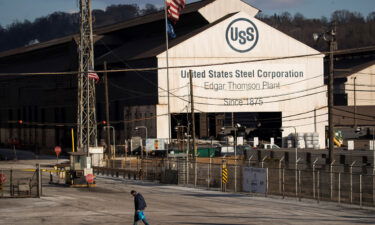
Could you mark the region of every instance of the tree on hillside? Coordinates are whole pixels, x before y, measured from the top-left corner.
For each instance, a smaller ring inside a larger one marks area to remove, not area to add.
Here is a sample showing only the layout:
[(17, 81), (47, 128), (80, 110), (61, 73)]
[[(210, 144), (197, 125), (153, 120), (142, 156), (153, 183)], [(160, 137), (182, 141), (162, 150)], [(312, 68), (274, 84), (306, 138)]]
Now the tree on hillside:
[(155, 5), (151, 4), (146, 4), (144, 9), (141, 10), (141, 14), (144, 15), (145, 15), (157, 12), (160, 10), (156, 8)]
[(370, 13), (366, 20), (360, 13), (344, 10), (340, 10), (332, 13), (330, 21), (324, 17), (320, 19), (307, 19), (298, 13), (293, 17), (288, 13), (277, 14), (270, 16), (266, 16), (262, 14), (258, 16), (259, 19), (287, 34), (296, 39), (320, 51), (325, 51), (329, 48), (326, 42), (315, 42), (312, 37), (312, 33), (320, 33), (329, 29), (332, 21), (336, 21), (337, 27), (337, 40), (339, 49), (354, 48), (375, 45), (374, 35), (375, 31), (375, 12)]
[[(326, 31), (329, 27), (332, 20), (337, 22), (337, 39), (339, 49), (352, 48), (375, 45), (375, 12), (370, 13), (366, 18), (359, 13), (346, 10), (340, 10), (334, 12), (329, 20), (324, 17), (317, 19), (309, 19), (298, 13), (292, 15), (286, 12), (269, 16), (259, 13), (257, 18), (292, 37), (318, 50), (323, 51), (327, 50), (327, 43), (323, 42), (315, 42), (312, 37), (313, 33)], [(32, 22), (26, 20), (23, 22), (16, 22), (4, 28), (0, 26), (0, 51), (16, 48), (65, 36), (79, 32), (79, 14), (75, 13), (71, 14), (62, 12), (56, 12), (47, 16), (39, 18)], [(93, 10), (93, 19), (95, 28), (128, 20), (140, 16), (160, 11), (153, 4), (147, 4), (144, 8), (140, 9), (138, 5), (134, 4), (126, 5), (113, 5), (106, 8), (106, 10)]]
[[(72, 13), (56, 12), (47, 16), (41, 17), (32, 22), (26, 20), (23, 22), (15, 22), (11, 24), (6, 28), (0, 28), (0, 51), (3, 51), (19, 47), (26, 46), (33, 43), (43, 42), (57, 38), (77, 33), (79, 32), (79, 13)], [(141, 10), (135, 3), (130, 5), (116, 5), (108, 6), (105, 11), (101, 10), (93, 10), (93, 15), (94, 27), (103, 26), (120, 22), (142, 15), (158, 11), (154, 5), (147, 4), (145, 8)]]

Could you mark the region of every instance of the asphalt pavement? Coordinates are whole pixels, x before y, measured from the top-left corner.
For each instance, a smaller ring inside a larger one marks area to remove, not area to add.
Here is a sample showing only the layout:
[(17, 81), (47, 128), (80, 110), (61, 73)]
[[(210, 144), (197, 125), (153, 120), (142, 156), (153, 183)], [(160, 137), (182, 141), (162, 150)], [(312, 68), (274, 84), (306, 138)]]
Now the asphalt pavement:
[(133, 214), (134, 214), (133, 201), (130, 191), (134, 189), (143, 194), (148, 206), (145, 213), (150, 223), (163, 225), (172, 224), (234, 225), (249, 224), (353, 224), (375, 224), (375, 209), (361, 209), (357, 206), (339, 205), (332, 203), (323, 202), (319, 204), (315, 202), (306, 200), (299, 202), (294, 199), (283, 200), (274, 198), (254, 197), (244, 195), (203, 190), (146, 182), (99, 176), (97, 180), (97, 188), (72, 188), (64, 186), (44, 184), (44, 195), (41, 199), (36, 198), (0, 199), (0, 224), (12, 225), (35, 224), (63, 225), (68, 224), (74, 225), (95, 224), (132, 224)]

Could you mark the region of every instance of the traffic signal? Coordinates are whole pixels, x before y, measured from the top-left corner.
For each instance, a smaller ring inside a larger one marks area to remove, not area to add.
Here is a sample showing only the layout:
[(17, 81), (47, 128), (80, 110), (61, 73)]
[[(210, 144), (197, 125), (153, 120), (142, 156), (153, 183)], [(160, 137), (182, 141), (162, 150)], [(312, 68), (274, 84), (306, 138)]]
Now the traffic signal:
[(19, 120), (18, 123), (19, 124), (23, 124), (23, 120)]

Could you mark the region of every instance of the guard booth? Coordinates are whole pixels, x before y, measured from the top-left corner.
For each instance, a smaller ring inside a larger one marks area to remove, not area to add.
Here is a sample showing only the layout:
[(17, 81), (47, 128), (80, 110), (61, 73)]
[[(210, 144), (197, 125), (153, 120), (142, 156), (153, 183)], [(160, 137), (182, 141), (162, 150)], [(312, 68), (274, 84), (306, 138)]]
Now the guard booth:
[(67, 184), (74, 187), (80, 187), (95, 186), (95, 180), (92, 184), (88, 184), (85, 176), (89, 174), (93, 174), (93, 170), (91, 166), (91, 157), (86, 155), (88, 154), (84, 152), (70, 152), (70, 168), (71, 169), (67, 170), (66, 183)]

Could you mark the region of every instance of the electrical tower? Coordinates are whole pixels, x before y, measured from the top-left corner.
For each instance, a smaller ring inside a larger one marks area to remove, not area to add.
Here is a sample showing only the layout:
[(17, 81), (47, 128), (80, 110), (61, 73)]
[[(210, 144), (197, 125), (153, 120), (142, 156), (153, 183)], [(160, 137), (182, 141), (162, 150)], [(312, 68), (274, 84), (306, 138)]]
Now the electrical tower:
[(95, 93), (95, 85), (96, 77), (93, 80), (92, 73), (97, 76), (94, 72), (94, 61), (93, 40), (92, 25), (91, 4), (91, 0), (78, 0), (80, 9), (80, 37), (78, 50), (79, 52), (79, 63), (78, 86), (78, 96), (77, 119), (77, 150), (89, 154), (89, 147), (97, 147), (97, 138), (96, 115), (95, 108), (96, 104)]

